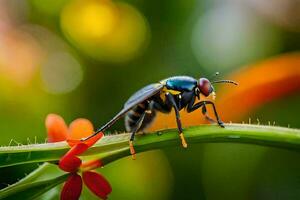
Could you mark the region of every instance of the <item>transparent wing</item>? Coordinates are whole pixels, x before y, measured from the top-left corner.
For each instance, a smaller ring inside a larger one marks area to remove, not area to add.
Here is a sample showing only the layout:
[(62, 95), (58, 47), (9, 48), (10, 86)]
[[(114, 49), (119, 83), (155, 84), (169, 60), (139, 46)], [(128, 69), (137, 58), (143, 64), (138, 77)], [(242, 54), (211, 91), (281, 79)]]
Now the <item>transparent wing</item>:
[[(104, 131), (107, 129), (111, 126), (119, 119), (122, 117), (135, 106), (141, 103), (161, 91), (164, 86), (163, 84), (157, 83), (156, 84), (152, 84), (148, 85), (143, 88), (139, 90), (130, 97), (124, 105), (123, 109), (118, 113), (116, 114), (114, 118), (113, 118), (107, 123), (96, 131), (93, 135), (98, 134), (96, 133)], [(91, 135), (89, 138), (92, 137)]]
[(148, 85), (134, 93), (127, 101), (124, 105), (124, 109), (128, 107), (132, 108), (134, 106), (144, 101), (152, 96), (156, 94), (163, 88), (163, 84), (157, 83), (153, 84)]

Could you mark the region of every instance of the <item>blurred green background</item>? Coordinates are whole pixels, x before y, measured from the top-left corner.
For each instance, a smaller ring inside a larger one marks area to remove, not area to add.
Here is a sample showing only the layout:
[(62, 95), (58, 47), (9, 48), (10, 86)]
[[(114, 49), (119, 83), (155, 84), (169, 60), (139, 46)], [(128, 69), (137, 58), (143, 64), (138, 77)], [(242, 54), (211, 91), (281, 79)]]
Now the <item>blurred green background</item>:
[[(245, 66), (285, 53), (298, 51), (300, 47), (299, 23), (300, 3), (296, 0), (279, 1), (229, 0), (198, 0), (156, 1), (135, 0), (121, 1), (99, 0), (0, 0), (0, 145), (23, 143), (45, 142), (46, 133), (43, 121), (48, 113), (57, 113), (63, 116), (68, 123), (79, 117), (89, 118), (96, 127), (102, 125), (118, 112), (128, 97), (134, 92), (145, 85), (173, 75), (189, 75), (197, 78), (203, 76), (211, 78), (217, 70), (223, 76), (237, 71)], [(300, 153), (253, 145), (231, 144), (202, 144), (192, 146), (185, 152), (180, 147), (138, 154), (136, 161), (125, 158), (99, 170), (109, 179), (113, 187), (113, 192), (110, 199), (238, 199), (300, 199)], [(300, 96), (298, 90), (290, 95), (277, 99), (249, 113), (243, 120), (260, 118), (262, 123), (270, 121), (283, 126), (299, 128)], [(28, 173), (31, 168), (15, 167), (0, 170), (0, 182), (2, 188)], [(55, 189), (46, 194), (42, 199), (58, 199), (59, 190)], [(123, 121), (121, 120), (111, 130), (124, 131)], [(81, 199), (91, 199), (95, 197), (86, 191)]]

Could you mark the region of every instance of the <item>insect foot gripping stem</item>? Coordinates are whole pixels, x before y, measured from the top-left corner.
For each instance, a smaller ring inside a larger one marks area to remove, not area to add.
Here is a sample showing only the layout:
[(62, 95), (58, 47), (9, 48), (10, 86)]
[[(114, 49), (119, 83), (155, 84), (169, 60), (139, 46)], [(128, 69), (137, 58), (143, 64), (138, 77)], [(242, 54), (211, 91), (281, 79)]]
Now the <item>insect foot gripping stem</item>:
[(136, 159), (136, 155), (135, 150), (133, 146), (133, 141), (129, 141), (130, 152), (132, 156), (132, 159), (135, 160)]
[(179, 134), (182, 144), (182, 145), (184, 148), (188, 148), (186, 147), (188, 146), (184, 137), (183, 133), (181, 133)]

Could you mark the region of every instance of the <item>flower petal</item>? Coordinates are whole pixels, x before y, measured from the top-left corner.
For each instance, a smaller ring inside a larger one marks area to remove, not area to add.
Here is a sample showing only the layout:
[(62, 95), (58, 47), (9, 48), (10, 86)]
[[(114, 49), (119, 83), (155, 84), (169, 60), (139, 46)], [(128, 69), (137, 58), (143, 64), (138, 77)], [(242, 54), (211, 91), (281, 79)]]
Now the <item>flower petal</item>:
[(79, 143), (75, 145), (64, 155), (67, 156), (76, 156), (81, 154), (86, 151), (89, 147), (89, 146), (83, 143)]
[(67, 139), (68, 144), (71, 146), (73, 146), (77, 144), (82, 143), (88, 145), (88, 147), (93, 146), (98, 140), (102, 138), (104, 134), (101, 132), (91, 138), (89, 138), (89, 139), (85, 141), (81, 141), (80, 139)]
[(78, 200), (80, 196), (82, 189), (82, 180), (80, 176), (78, 174), (74, 173), (75, 174), (71, 174), (65, 183), (61, 192), (60, 200)]
[(101, 160), (97, 159), (98, 160), (93, 160), (82, 163), (80, 167), (84, 170), (86, 171), (95, 169), (100, 167), (103, 166), (103, 162), (102, 164)]
[(66, 155), (62, 157), (59, 161), (59, 168), (63, 170), (63, 171), (70, 172), (74, 172), (78, 171), (79, 168), (82, 162), (81, 159), (75, 156), (70, 156)]
[(92, 124), (89, 120), (81, 118), (75, 120), (70, 124), (69, 129), (68, 139), (74, 139), (72, 140), (80, 139), (86, 137), (90, 135), (94, 132), (94, 128)]
[(107, 199), (107, 195), (111, 193), (112, 189), (108, 181), (101, 175), (95, 172), (91, 171), (87, 171), (82, 173), (83, 180), (86, 185), (94, 194), (103, 199)]
[(48, 136), (48, 142), (57, 142), (66, 140), (67, 136), (68, 129), (66, 124), (64, 120), (61, 116), (54, 114), (51, 114), (47, 115), (45, 122), (46, 127)]

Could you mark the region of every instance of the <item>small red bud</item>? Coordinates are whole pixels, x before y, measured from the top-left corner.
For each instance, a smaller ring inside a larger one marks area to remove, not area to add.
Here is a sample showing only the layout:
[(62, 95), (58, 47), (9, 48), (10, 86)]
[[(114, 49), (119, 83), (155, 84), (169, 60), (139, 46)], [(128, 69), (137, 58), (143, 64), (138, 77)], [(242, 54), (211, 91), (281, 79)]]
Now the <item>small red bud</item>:
[(93, 160), (82, 163), (80, 167), (85, 171), (92, 170), (100, 167), (104, 165), (102, 164), (101, 160), (97, 159), (99, 160)]
[(61, 192), (60, 199), (63, 200), (78, 200), (81, 194), (82, 188), (82, 180), (80, 176), (77, 174), (75, 173), (70, 175), (65, 183)]
[(74, 172), (78, 171), (79, 168), (82, 162), (78, 157), (74, 156), (66, 156), (66, 155), (62, 157), (59, 162), (59, 168), (63, 170), (63, 171), (70, 172)]
[(107, 197), (112, 191), (112, 189), (108, 181), (101, 175), (95, 172), (91, 171), (85, 171), (87, 172), (83, 172), (82, 176), (83, 180), (86, 185), (94, 194), (103, 199), (107, 199)]
[(67, 156), (76, 156), (81, 154), (85, 152), (89, 147), (89, 146), (83, 143), (79, 143), (75, 145), (64, 155)]
[(101, 132), (85, 141), (81, 141), (80, 139), (75, 139), (68, 137), (66, 141), (67, 141), (67, 142), (71, 147), (77, 144), (81, 143), (85, 144), (89, 147), (93, 146), (94, 144), (104, 136), (105, 135)]

